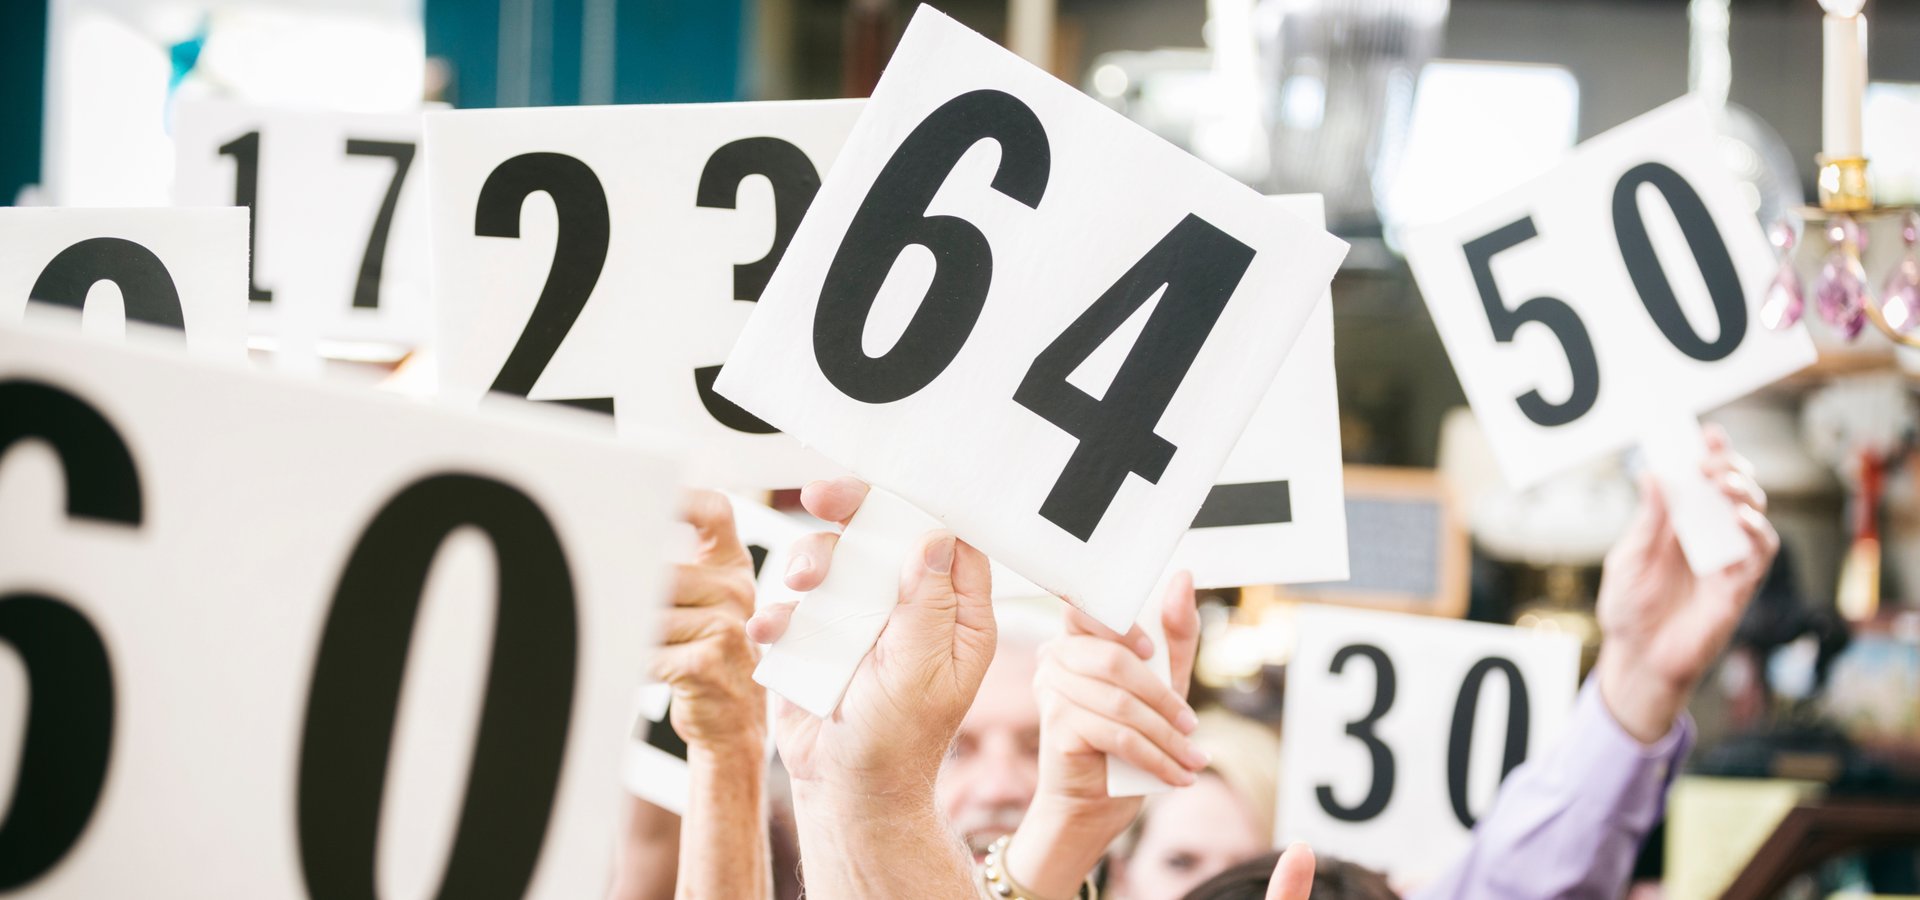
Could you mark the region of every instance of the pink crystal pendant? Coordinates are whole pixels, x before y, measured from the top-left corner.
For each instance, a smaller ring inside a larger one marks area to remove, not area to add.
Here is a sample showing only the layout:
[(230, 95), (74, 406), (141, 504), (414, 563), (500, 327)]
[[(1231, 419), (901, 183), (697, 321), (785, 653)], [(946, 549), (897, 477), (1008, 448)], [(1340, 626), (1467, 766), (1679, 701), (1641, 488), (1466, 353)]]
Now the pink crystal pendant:
[(1911, 331), (1920, 323), (1920, 248), (1920, 213), (1910, 211), (1906, 214), (1901, 234), (1904, 245), (1903, 256), (1890, 273), (1882, 291), (1882, 314), (1887, 324), (1897, 332), (1904, 333)]
[(1849, 341), (1856, 339), (1866, 324), (1865, 304), (1869, 302), (1864, 271), (1859, 258), (1863, 243), (1859, 229), (1850, 216), (1839, 215), (1830, 220), (1827, 226), (1829, 251), (1815, 286), (1815, 298), (1819, 315), (1831, 327)]
[(1770, 329), (1783, 330), (1798, 323), (1804, 311), (1802, 282), (1793, 264), (1793, 251), (1796, 241), (1794, 230), (1784, 219), (1776, 222), (1769, 230), (1769, 238), (1775, 248), (1779, 264), (1777, 273), (1765, 295), (1760, 310), (1761, 322)]

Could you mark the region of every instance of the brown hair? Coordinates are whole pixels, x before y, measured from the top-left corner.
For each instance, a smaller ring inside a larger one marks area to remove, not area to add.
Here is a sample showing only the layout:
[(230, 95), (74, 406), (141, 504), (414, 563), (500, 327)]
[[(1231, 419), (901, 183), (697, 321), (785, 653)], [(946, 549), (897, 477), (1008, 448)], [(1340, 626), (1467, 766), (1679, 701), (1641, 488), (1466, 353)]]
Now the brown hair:
[[(1310, 900), (1398, 900), (1398, 896), (1379, 873), (1350, 862), (1327, 856), (1317, 856), (1314, 881)], [(1264, 900), (1271, 876), (1280, 854), (1273, 852), (1227, 869), (1191, 890), (1183, 900)]]

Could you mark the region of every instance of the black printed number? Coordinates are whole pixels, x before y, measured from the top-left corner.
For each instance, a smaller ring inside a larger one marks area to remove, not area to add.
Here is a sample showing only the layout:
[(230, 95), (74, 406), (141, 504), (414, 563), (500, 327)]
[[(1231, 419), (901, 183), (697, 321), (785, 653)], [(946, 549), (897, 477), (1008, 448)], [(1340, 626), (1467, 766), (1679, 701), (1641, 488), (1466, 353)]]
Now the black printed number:
[(298, 839), (307, 889), (317, 899), (373, 896), (382, 799), (407, 655), (426, 578), (442, 543), (453, 530), (472, 526), (484, 533), (494, 547), (498, 576), (497, 617), (481, 717), (459, 822), (437, 896), (512, 898), (523, 896), (538, 861), (562, 767), (574, 687), (578, 627), (573, 583), (563, 550), (545, 513), (525, 494), (496, 480), (468, 475), (444, 474), (423, 479), (402, 490), (378, 513), (359, 539), (342, 573), (322, 635), (305, 716), (298, 775)]
[[(1508, 710), (1500, 776), (1502, 781), (1526, 759), (1530, 729), (1530, 706), (1527, 687), (1517, 665), (1509, 659), (1495, 656), (1481, 659), (1470, 668), (1457, 695), (1449, 730), (1447, 752), (1447, 790), (1453, 813), (1464, 827), (1471, 829), (1477, 820), (1467, 805), (1468, 774), (1473, 733), (1482, 688), (1489, 673), (1501, 672), (1508, 689)], [(1375, 697), (1366, 716), (1345, 726), (1345, 733), (1366, 745), (1372, 765), (1369, 792), (1356, 806), (1340, 804), (1329, 785), (1316, 785), (1316, 797), (1321, 807), (1330, 817), (1349, 822), (1367, 821), (1381, 814), (1390, 802), (1395, 783), (1395, 761), (1392, 751), (1373, 731), (1392, 706), (1396, 693), (1396, 674), (1391, 660), (1381, 648), (1366, 643), (1343, 646), (1331, 660), (1330, 671), (1337, 676), (1352, 657), (1365, 657), (1375, 672)]]
[[(0, 893), (30, 884), (54, 867), (77, 843), (99, 801), (111, 755), (116, 697), (112, 666), (100, 634), (83, 613), (63, 599), (36, 592), (0, 592), (0, 641), (10, 645), (23, 662), (28, 686), (24, 738), (10, 806), (0, 817)], [(67, 517), (138, 528), (143, 522), (143, 496), (138, 468), (118, 431), (93, 406), (61, 389), (37, 382), (17, 380), (0, 383), (0, 459), (22, 440), (39, 439), (51, 445), (64, 468)]]
[[(555, 206), (558, 224), (554, 254), (546, 282), (523, 331), (491, 385), (490, 390), (526, 398), (587, 303), (601, 273), (609, 250), (610, 222), (607, 198), (595, 173), (578, 159), (558, 153), (538, 152), (515, 156), (494, 169), (482, 186), (475, 213), (475, 235), (484, 237), (519, 238), (522, 203), (535, 192), (546, 192)], [(554, 402), (611, 414), (615, 406), (612, 397), (555, 400)]]
[[(1680, 174), (1660, 163), (1645, 163), (1628, 170), (1615, 186), (1612, 213), (1617, 242), (1635, 289), (1656, 326), (1674, 347), (1695, 360), (1711, 362), (1726, 358), (1741, 345), (1747, 330), (1747, 311), (1740, 281), (1729, 252), (1701, 197)], [(1661, 194), (1680, 227), (1709, 293), (1718, 321), (1717, 335), (1711, 343), (1701, 338), (1684, 315), (1648, 236), (1637, 195), (1642, 185), (1651, 185)]]
[[(1153, 431), (1255, 255), (1248, 246), (1194, 215), (1185, 217), (1037, 356), (1014, 394), (1014, 400), (1080, 441), (1041, 508), (1041, 515), (1083, 541), (1088, 541), (1130, 472), (1156, 484), (1177, 448)], [(1103, 397), (1096, 399), (1068, 382), (1068, 376), (1156, 292), (1161, 298)]]
[[(1692, 359), (1711, 363), (1730, 356), (1744, 340), (1748, 325), (1744, 294), (1729, 252), (1702, 198), (1678, 172), (1662, 164), (1649, 162), (1630, 168), (1616, 183), (1610, 204), (1616, 242), (1637, 295), (1658, 329), (1670, 344)], [(1600, 388), (1600, 375), (1591, 336), (1575, 311), (1566, 302), (1549, 296), (1535, 297), (1510, 310), (1505, 304), (1491, 270), (1492, 257), (1538, 236), (1532, 216), (1526, 216), (1465, 244), (1463, 249), (1496, 341), (1510, 343), (1521, 325), (1534, 321), (1548, 327), (1564, 347), (1573, 385), (1566, 400), (1553, 404), (1533, 389), (1515, 398), (1522, 412), (1535, 423), (1549, 428), (1575, 422), (1594, 407)], [(1642, 186), (1653, 186), (1665, 201), (1679, 225), (1709, 293), (1718, 320), (1716, 337), (1710, 341), (1701, 338), (1685, 315), (1651, 242), (1638, 197)]]
[[(977, 90), (950, 100), (915, 127), (882, 170), (855, 215), (829, 267), (815, 314), (814, 351), (824, 376), (846, 396), (868, 403), (889, 403), (917, 393), (947, 368), (967, 339), (984, 305), (992, 273), (991, 249), (985, 236), (971, 223), (950, 215), (926, 215), (926, 208), (963, 155), (978, 142), (991, 139), (999, 145), (999, 163), (991, 183), (996, 192), (1037, 209), (1050, 176), (1050, 145), (1040, 121), (1025, 104), (1003, 91)], [(899, 340), (880, 357), (868, 357), (862, 345), (866, 322), (880, 290), (902, 251), (915, 244), (932, 253), (936, 268), (927, 292)]]
[(1341, 674), (1348, 660), (1357, 656), (1368, 660), (1375, 673), (1375, 699), (1366, 716), (1345, 726), (1345, 733), (1364, 744), (1372, 761), (1369, 791), (1357, 805), (1347, 806), (1339, 802), (1328, 785), (1316, 785), (1316, 797), (1323, 810), (1336, 819), (1351, 822), (1366, 821), (1378, 815), (1385, 809), (1394, 789), (1396, 768), (1393, 753), (1374, 733), (1373, 728), (1392, 706), (1396, 692), (1396, 677), (1392, 662), (1383, 650), (1374, 645), (1356, 644), (1341, 648), (1331, 660), (1330, 673)]
[(259, 251), (257, 239), (259, 218), (258, 203), (260, 132), (255, 129), (217, 148), (219, 155), (233, 157), (235, 162), (234, 205), (247, 208), (249, 212), (249, 300), (257, 302), (272, 302), (272, 291), (259, 286), (256, 270)]
[[(769, 137), (754, 137), (733, 141), (715, 151), (704, 166), (697, 190), (697, 205), (704, 208), (735, 209), (740, 184), (749, 176), (765, 176), (773, 189), (775, 225), (772, 247), (762, 259), (733, 266), (733, 296), (736, 301), (757, 302), (780, 261), (821, 183), (818, 173), (805, 153), (787, 141)], [(777, 430), (712, 390), (721, 365), (698, 367), (693, 374), (699, 398), (713, 419), (737, 431), (755, 434), (774, 434)]]
[(347, 139), (345, 149), (346, 156), (390, 157), (394, 163), (394, 171), (372, 225), (354, 285), (353, 308), (378, 309), (386, 251), (392, 222), (403, 185), (416, 151), (414, 143), (355, 139)]
[(60, 252), (49, 262), (30, 290), (29, 301), (82, 310), (92, 287), (103, 280), (114, 283), (120, 291), (126, 319), (184, 331), (184, 315), (178, 289), (164, 263), (149, 248), (124, 238), (98, 237), (81, 241)]
[(1476, 819), (1467, 806), (1467, 779), (1473, 729), (1482, 686), (1488, 673), (1496, 671), (1503, 673), (1508, 690), (1508, 713), (1500, 776), (1502, 780), (1526, 759), (1530, 724), (1530, 708), (1527, 688), (1518, 667), (1510, 660), (1502, 657), (1488, 657), (1476, 663), (1465, 678), (1455, 704), (1448, 740), (1448, 793), (1453, 812), (1464, 827), (1472, 829)]
[[(1038, 208), (1050, 176), (1050, 147), (1043, 126), (1026, 104), (1003, 92), (981, 89), (950, 100), (920, 123), (887, 162), (855, 215), (827, 272), (814, 320), (814, 354), (826, 378), (850, 398), (873, 404), (897, 401), (920, 391), (947, 369), (967, 340), (983, 308), (993, 270), (990, 244), (974, 225), (951, 215), (926, 215), (927, 207), (962, 157), (979, 141), (993, 139), (1001, 151), (991, 187), (1030, 208)], [(1041, 516), (1083, 541), (1090, 539), (1129, 473), (1157, 483), (1178, 448), (1153, 431), (1254, 257), (1253, 249), (1197, 216), (1187, 215), (1153, 246), (1036, 357), (1013, 395), (1016, 402), (1077, 439), (1078, 445), (1041, 506)], [(926, 294), (897, 343), (876, 358), (863, 348), (865, 326), (879, 291), (905, 248), (916, 245), (932, 253), (936, 268)], [(1109, 387), (1099, 400), (1069, 383), (1067, 378), (1144, 303), (1161, 298)]]
[(1590, 411), (1597, 400), (1601, 377), (1590, 335), (1576, 312), (1565, 301), (1547, 296), (1534, 297), (1515, 308), (1509, 308), (1501, 296), (1491, 268), (1492, 257), (1538, 235), (1530, 215), (1465, 244), (1465, 254), (1496, 341), (1510, 343), (1523, 323), (1538, 322), (1552, 331), (1563, 347), (1571, 374), (1572, 386), (1566, 399), (1558, 403), (1549, 402), (1534, 388), (1515, 399), (1522, 412), (1536, 424), (1549, 427), (1571, 423)]

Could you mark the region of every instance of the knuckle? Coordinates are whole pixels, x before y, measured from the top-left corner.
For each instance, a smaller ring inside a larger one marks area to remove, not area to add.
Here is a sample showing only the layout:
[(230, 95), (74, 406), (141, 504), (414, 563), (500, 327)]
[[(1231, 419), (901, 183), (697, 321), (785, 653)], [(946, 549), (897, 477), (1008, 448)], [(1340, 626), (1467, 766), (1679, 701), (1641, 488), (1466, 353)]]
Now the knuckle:
[(711, 526), (718, 528), (732, 526), (733, 514), (731, 506), (725, 496), (715, 490), (702, 488), (693, 490), (691, 506), (693, 507), (695, 517)]
[(742, 567), (735, 571), (722, 584), (723, 600), (737, 608), (751, 610), (754, 604), (756, 591), (750, 567)]

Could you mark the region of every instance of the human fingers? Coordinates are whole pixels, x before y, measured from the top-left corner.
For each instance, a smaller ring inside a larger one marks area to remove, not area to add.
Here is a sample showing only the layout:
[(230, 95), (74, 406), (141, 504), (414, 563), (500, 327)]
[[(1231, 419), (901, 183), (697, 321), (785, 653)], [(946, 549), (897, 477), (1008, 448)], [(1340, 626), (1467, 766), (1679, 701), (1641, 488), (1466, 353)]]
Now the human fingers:
[(1712, 484), (1735, 505), (1748, 505), (1765, 514), (1768, 504), (1767, 495), (1751, 475), (1737, 469), (1720, 466), (1702, 467)]
[(1161, 621), (1164, 638), (1167, 643), (1171, 684), (1175, 692), (1183, 698), (1188, 694), (1197, 652), (1200, 628), (1191, 572), (1179, 571), (1171, 578), (1162, 601)]
[(1121, 759), (1153, 775), (1168, 784), (1183, 787), (1193, 784), (1197, 778), (1190, 769), (1130, 725), (1112, 720), (1077, 705), (1064, 705), (1043, 726), (1063, 731), (1091, 750)]
[(746, 633), (754, 642), (762, 644), (770, 644), (779, 640), (787, 631), (797, 602), (789, 601), (770, 605), (757, 611), (746, 623)]
[(1295, 842), (1284, 851), (1277, 862), (1266, 893), (1266, 900), (1309, 900), (1313, 886), (1316, 860), (1310, 847), (1304, 843)]
[(676, 685), (688, 680), (715, 679), (727, 670), (751, 664), (751, 655), (743, 622), (737, 618), (718, 613), (710, 609), (675, 609), (668, 612), (663, 645), (656, 649), (649, 673), (657, 680)]
[(672, 603), (675, 608), (703, 607), (728, 607), (744, 613), (751, 611), (754, 605), (754, 586), (750, 568), (720, 567), (698, 564), (681, 564), (676, 566), (672, 594)]
[(801, 497), (802, 506), (811, 514), (823, 520), (844, 525), (858, 510), (863, 503), (869, 491), (869, 486), (862, 480), (849, 476), (844, 476), (833, 479), (812, 481), (802, 488)]
[(803, 536), (795, 541), (789, 552), (787, 569), (782, 580), (788, 588), (798, 591), (811, 591), (823, 583), (831, 566), (832, 558), (840, 536), (831, 532), (816, 532)]
[(1043, 665), (1108, 685), (1134, 698), (1185, 734), (1193, 731), (1198, 722), (1191, 708), (1174, 689), (1153, 674), (1148, 663), (1115, 643), (1083, 635), (1070, 635), (1049, 643), (1043, 658)]
[(694, 527), (699, 543), (699, 559), (705, 563), (722, 565), (751, 564), (751, 559), (739, 537), (731, 502), (723, 493), (707, 489), (691, 489), (683, 496), (682, 518)]
[(1043, 676), (1042, 689), (1051, 692), (1055, 702), (1063, 702), (1134, 730), (1162, 752), (1188, 769), (1198, 771), (1209, 762), (1208, 756), (1187, 735), (1190, 721), (1177, 723), (1129, 692), (1110, 683), (1055, 668)]
[(1085, 635), (1121, 644), (1143, 659), (1149, 659), (1154, 653), (1153, 641), (1139, 625), (1132, 626), (1125, 635), (1121, 635), (1079, 609), (1069, 605), (1065, 614), (1066, 632), (1070, 635)]
[(1638, 480), (1640, 502), (1632, 520), (1607, 554), (1610, 559), (1645, 557), (1657, 549), (1671, 534), (1668, 504), (1663, 489), (1651, 471), (1643, 471)]

